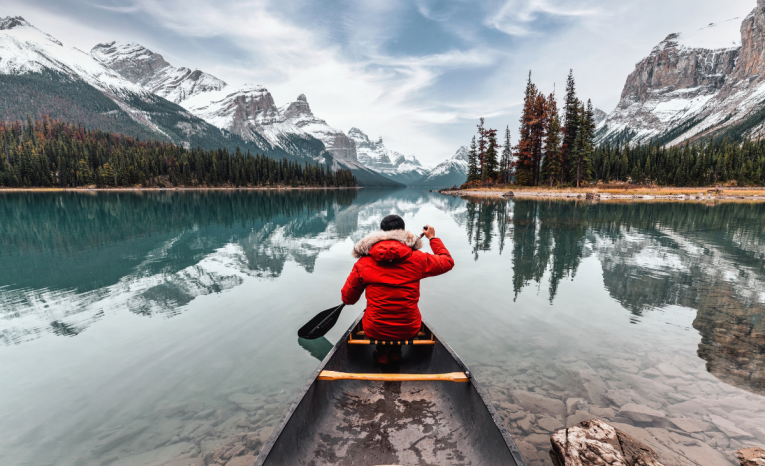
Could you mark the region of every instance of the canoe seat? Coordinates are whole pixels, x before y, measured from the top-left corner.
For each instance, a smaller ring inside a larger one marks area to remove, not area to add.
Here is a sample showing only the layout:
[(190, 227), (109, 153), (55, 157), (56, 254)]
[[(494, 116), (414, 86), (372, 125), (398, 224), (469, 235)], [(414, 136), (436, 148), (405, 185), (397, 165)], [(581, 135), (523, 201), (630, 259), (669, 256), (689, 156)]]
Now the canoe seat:
[(430, 381), (470, 382), (468, 375), (464, 372), (458, 372), (439, 374), (410, 374), (388, 373), (381, 374), (377, 373), (350, 373), (322, 370), (316, 379), (321, 380), (331, 381), (338, 380), (355, 380), (372, 381), (395, 382)]
[[(435, 345), (436, 341), (433, 334), (425, 331), (424, 325), (413, 339), (405, 340), (378, 340), (366, 338), (361, 322), (358, 325), (349, 335), (348, 344), (361, 345), (389, 345), (393, 346), (410, 345)], [(425, 337), (430, 333), (429, 338)]]

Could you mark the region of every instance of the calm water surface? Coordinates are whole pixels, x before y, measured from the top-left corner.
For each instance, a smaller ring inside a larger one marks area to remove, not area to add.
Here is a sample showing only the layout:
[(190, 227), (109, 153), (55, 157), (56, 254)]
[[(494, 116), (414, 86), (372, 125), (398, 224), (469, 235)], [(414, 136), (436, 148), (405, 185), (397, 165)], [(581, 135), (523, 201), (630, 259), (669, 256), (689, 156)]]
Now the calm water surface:
[(377, 228), (383, 216), (398, 212), (413, 231), (432, 223), (457, 262), (452, 273), (422, 282), (422, 313), (472, 368), (500, 411), (531, 465), (549, 464), (550, 431), (593, 417), (605, 419), (648, 443), (674, 464), (735, 464), (735, 449), (765, 444), (765, 204), (598, 203), (535, 201), (464, 200), (416, 190), (362, 191), (47, 194), (7, 193), (0, 195), (0, 465), (181, 465), (238, 464), (236, 458), (255, 454), (321, 358), (364, 307), (363, 301), (347, 309), (325, 341), (299, 342), (294, 332), (312, 315), (339, 302), (340, 289), (354, 262), (350, 252), (355, 241)]

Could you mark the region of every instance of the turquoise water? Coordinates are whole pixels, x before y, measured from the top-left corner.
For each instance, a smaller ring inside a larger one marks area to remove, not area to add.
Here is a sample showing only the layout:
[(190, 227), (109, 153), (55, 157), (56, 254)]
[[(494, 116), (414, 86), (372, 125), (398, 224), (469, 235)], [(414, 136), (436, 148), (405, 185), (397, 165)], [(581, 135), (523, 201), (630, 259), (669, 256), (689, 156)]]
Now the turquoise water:
[(412, 231), (431, 223), (456, 260), (453, 272), (422, 282), (421, 311), (471, 368), (491, 396), (530, 464), (548, 464), (550, 431), (593, 417), (605, 418), (679, 464), (734, 464), (735, 449), (765, 444), (765, 234), (765, 204), (598, 203), (459, 199), (419, 190), (381, 191), (340, 191), (0, 194), (0, 464), (26, 465), (236, 464), (254, 455), (322, 357), (364, 307), (363, 302), (348, 308), (324, 341), (299, 342), (295, 331), (314, 314), (340, 302), (340, 289), (353, 264), (351, 247), (390, 213), (401, 214)]

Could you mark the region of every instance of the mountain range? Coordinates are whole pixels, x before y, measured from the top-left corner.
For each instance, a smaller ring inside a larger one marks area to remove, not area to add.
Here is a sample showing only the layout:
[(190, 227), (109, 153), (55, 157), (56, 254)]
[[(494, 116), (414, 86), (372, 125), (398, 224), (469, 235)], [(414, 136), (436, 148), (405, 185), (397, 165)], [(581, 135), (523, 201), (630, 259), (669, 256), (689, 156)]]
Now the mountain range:
[(352, 128), (347, 134), (314, 115), (305, 95), (301, 94), (293, 101), (278, 107), (270, 92), (264, 86), (248, 84), (236, 87), (202, 70), (173, 66), (160, 55), (138, 44), (117, 42), (98, 44), (88, 53), (64, 45), (58, 40), (34, 27), (21, 17), (0, 18), (0, 88), (2, 95), (14, 97), (0, 101), (0, 118), (7, 120), (23, 119), (43, 113), (57, 119), (81, 123), (85, 126), (145, 139), (159, 139), (192, 148), (242, 150), (295, 161), (327, 164), (334, 169), (349, 168), (362, 186), (432, 185), (431, 173), (412, 155), (405, 155), (386, 148), (381, 138), (374, 142), (360, 129)]
[(596, 143), (617, 142), (645, 143), (652, 141), (660, 144), (675, 145), (688, 141), (717, 139), (728, 136), (738, 140), (745, 138), (756, 138), (765, 134), (765, 0), (758, 0), (753, 11), (743, 19), (737, 18), (710, 24), (693, 31), (672, 33), (652, 49), (649, 55), (636, 64), (635, 70), (628, 76), (617, 107), (597, 126)]

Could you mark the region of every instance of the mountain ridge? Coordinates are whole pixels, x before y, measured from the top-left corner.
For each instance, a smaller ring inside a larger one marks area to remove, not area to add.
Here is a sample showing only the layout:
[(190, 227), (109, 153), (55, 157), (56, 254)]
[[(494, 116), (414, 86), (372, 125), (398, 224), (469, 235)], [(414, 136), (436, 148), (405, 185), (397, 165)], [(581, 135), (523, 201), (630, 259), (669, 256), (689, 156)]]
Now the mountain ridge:
[(744, 18), (735, 18), (717, 23), (711, 23), (690, 33), (672, 33), (651, 50), (650, 54), (639, 62), (627, 78), (618, 106), (597, 126), (596, 143), (617, 142), (645, 143), (653, 141), (663, 145), (676, 145), (689, 141), (730, 136), (735, 139), (756, 138), (765, 135), (765, 0), (757, 0), (757, 6)]
[(90, 51), (93, 57), (128, 80), (143, 85), (146, 90), (173, 100), (191, 113), (218, 128), (235, 134), (246, 141), (252, 141), (275, 150), (282, 150), (296, 157), (308, 158), (320, 163), (327, 163), (334, 168), (350, 168), (361, 184), (372, 186), (399, 186), (399, 183), (370, 169), (358, 161), (355, 143), (343, 132), (330, 126), (326, 121), (315, 116), (312, 111), (305, 95), (301, 94), (293, 101), (278, 108), (271, 93), (262, 85), (247, 84), (237, 87), (230, 86), (223, 80), (197, 69), (193, 71), (189, 68), (175, 68), (160, 55), (138, 44), (112, 42), (97, 45)]

